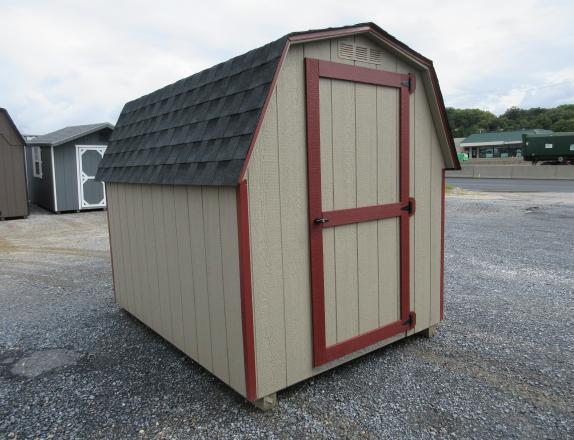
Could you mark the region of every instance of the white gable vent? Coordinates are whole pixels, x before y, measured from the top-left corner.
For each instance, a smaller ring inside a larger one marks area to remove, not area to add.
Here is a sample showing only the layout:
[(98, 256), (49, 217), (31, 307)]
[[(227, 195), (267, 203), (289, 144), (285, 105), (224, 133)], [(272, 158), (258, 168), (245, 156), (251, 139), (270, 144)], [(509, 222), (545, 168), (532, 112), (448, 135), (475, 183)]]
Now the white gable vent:
[(380, 49), (357, 45), (351, 41), (339, 40), (338, 45), (338, 54), (339, 58), (375, 64), (381, 64), (383, 55)]

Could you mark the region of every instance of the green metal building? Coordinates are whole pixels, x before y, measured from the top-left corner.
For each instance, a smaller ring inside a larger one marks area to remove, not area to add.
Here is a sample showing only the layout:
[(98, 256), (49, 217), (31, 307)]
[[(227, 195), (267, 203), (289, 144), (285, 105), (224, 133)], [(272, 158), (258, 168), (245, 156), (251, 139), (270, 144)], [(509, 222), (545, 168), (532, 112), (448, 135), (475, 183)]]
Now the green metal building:
[(472, 134), (460, 143), (461, 151), (468, 154), (470, 160), (475, 159), (494, 159), (521, 158), (523, 155), (523, 135), (547, 135), (552, 133), (552, 130), (536, 129), (527, 130), (505, 131)]

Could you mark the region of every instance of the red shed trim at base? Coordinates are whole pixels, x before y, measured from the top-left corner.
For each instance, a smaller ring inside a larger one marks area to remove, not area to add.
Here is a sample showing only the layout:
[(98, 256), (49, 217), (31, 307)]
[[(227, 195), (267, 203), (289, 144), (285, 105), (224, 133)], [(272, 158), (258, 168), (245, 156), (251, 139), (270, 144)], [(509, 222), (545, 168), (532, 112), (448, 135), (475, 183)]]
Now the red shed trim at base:
[(247, 182), (244, 180), (238, 185), (236, 194), (237, 200), (238, 246), (239, 256), (240, 282), (241, 309), (243, 342), (244, 361), (246, 392), (246, 397), (249, 401), (253, 401), (257, 399), (254, 336), (253, 307), (251, 273), (249, 226), (248, 201), (248, 191)]

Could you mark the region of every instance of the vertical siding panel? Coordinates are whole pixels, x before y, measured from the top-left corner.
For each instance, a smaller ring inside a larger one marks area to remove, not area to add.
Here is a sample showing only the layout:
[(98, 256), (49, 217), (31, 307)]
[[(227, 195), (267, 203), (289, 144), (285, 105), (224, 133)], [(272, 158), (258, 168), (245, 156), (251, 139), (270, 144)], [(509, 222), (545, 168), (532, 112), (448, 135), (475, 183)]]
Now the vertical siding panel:
[(177, 246), (178, 256), (177, 254), (181, 299), (183, 342), (186, 352), (191, 353), (192, 357), (197, 358), (197, 339), (196, 322), (195, 301), (193, 283), (193, 271), (190, 240), (190, 228), (188, 203), (186, 187), (179, 186), (175, 186), (174, 191), (175, 213)]
[(142, 278), (143, 274), (141, 267), (142, 262), (139, 250), (139, 244), (140, 238), (138, 235), (138, 219), (136, 207), (137, 203), (137, 190), (136, 185), (124, 185), (126, 201), (126, 213), (128, 217), (127, 226), (127, 231), (129, 238), (130, 246), (129, 250), (130, 254), (129, 256), (133, 282), (132, 297), (137, 317), (142, 321), (147, 322), (144, 297), (142, 299), (143, 282)]
[[(334, 209), (356, 208), (357, 199), (355, 129), (355, 85), (349, 82), (334, 80), (332, 84), (333, 144), (333, 165)], [(358, 290), (357, 267), (357, 224), (335, 227), (335, 267), (337, 310), (337, 338), (339, 342), (345, 340), (358, 334)]]
[(24, 147), (14, 147), (15, 161), (15, 170), (17, 171), (15, 176), (16, 180), (15, 183), (17, 186), (16, 194), (17, 196), (17, 215), (28, 215), (28, 204), (26, 188), (25, 168), (24, 153)]
[(141, 311), (142, 319), (150, 326), (152, 321), (153, 310), (149, 301), (149, 286), (147, 280), (147, 270), (145, 246), (145, 236), (143, 220), (144, 216), (142, 201), (142, 190), (141, 185), (131, 185), (131, 197), (133, 211), (132, 228), (135, 234), (135, 246), (136, 254), (131, 257), (136, 262), (136, 273), (138, 290), (137, 293), (141, 307)]
[[(430, 318), (430, 223), (431, 155), (431, 136), (434, 128), (431, 122), (429, 109), (423, 87), (417, 87), (414, 95), (416, 103), (415, 112), (415, 153), (416, 157), (414, 169), (415, 175), (415, 197), (417, 205), (416, 215), (414, 215), (415, 241), (414, 245), (415, 251), (414, 255), (415, 259), (415, 310), (417, 314), (417, 331), (428, 327)], [(423, 83), (417, 80), (418, 85)]]
[(211, 339), (213, 359), (213, 373), (227, 382), (229, 381), (229, 373), (227, 353), (227, 335), (225, 313), (224, 289), (223, 281), (220, 224), (219, 201), (219, 188), (202, 187), (202, 192), (204, 212), (204, 225), (207, 271), (207, 289), (209, 294)]
[(157, 240), (162, 240), (161, 236), (157, 237), (156, 233), (153, 204), (154, 197), (153, 192), (159, 190), (157, 186), (149, 185), (142, 185), (142, 203), (144, 208), (144, 212), (142, 220), (144, 225), (144, 234), (146, 270), (146, 279), (148, 287), (148, 299), (150, 302), (149, 306), (153, 311), (150, 317), (150, 321), (153, 328), (157, 330), (162, 328), (161, 309), (162, 311), (162, 291), (159, 285), (158, 265)]
[(229, 382), (233, 388), (244, 394), (246, 393), (243, 347), (241, 306), (239, 275), (239, 256), (236, 199), (235, 188), (220, 188), (219, 195), (220, 223), (222, 250), (222, 264), (225, 305), (229, 374)]
[[(377, 126), (378, 164), (377, 177), (378, 187), (377, 196), (379, 204), (388, 203), (394, 203), (399, 201), (399, 116), (399, 92), (395, 89), (384, 87), (377, 87)], [(399, 223), (398, 219), (386, 219), (378, 222), (379, 284), (379, 322), (381, 326), (399, 319), (400, 311), (399, 291), (400, 265), (400, 252)]]
[(125, 303), (125, 307), (130, 313), (137, 314), (137, 306), (135, 300), (135, 281), (132, 270), (131, 249), (129, 230), (129, 213), (126, 202), (127, 198), (128, 185), (124, 184), (117, 184), (118, 194), (118, 204), (124, 208), (119, 211), (123, 252), (123, 260), (126, 276)]
[(442, 170), (444, 166), (442, 155), (436, 133), (434, 129), (431, 137), (432, 143), (431, 196), (431, 225), (430, 229), (431, 237), (430, 249), (431, 275), (431, 281), (430, 286), (431, 290), (430, 307), (430, 325), (437, 324), (440, 320), (440, 283), (441, 261), (441, 231), (442, 221), (441, 217), (442, 213), (441, 203), (442, 189)]
[[(377, 104), (376, 87), (364, 84), (356, 84), (356, 157), (357, 203), (358, 207), (377, 205), (377, 165), (378, 161), (377, 140)], [(357, 225), (358, 278), (359, 334), (379, 327), (379, 295), (377, 222), (365, 222)]]
[(158, 276), (158, 293), (160, 304), (159, 317), (160, 315), (160, 324), (158, 331), (162, 336), (171, 341), (173, 340), (173, 335), (171, 321), (171, 311), (167, 261), (167, 247), (164, 232), (166, 228), (164, 218), (164, 209), (162, 197), (162, 186), (154, 186), (151, 192), (154, 223), (154, 230), (156, 249), (156, 256)]
[(107, 195), (109, 200), (108, 204), (109, 226), (109, 230), (111, 245), (113, 252), (113, 260), (112, 260), (114, 275), (114, 285), (116, 302), (122, 307), (127, 307), (124, 299), (125, 295), (126, 284), (124, 280), (126, 276), (126, 269), (123, 260), (124, 251), (121, 234), (121, 224), (119, 219), (120, 209), (120, 205), (117, 201), (118, 189), (118, 184), (111, 184), (107, 185)]
[(207, 270), (205, 249), (206, 247), (204, 231), (204, 220), (202, 190), (200, 187), (188, 187), (187, 190), (190, 225), (191, 245), (191, 249), (193, 268), (193, 277), (195, 297), (198, 353), (198, 362), (207, 369), (211, 371), (213, 366), (211, 343), (210, 313), (209, 296), (207, 285)]
[[(334, 210), (333, 160), (332, 98), (332, 81), (328, 79), (321, 79), (319, 84), (320, 88), (320, 122), (321, 156), (322, 202), (323, 211)], [(335, 264), (335, 228), (323, 228), (324, 287), (326, 346), (335, 344), (337, 340), (337, 310)]]
[(4, 147), (0, 147), (3, 148), (6, 157), (0, 159), (5, 162), (4, 170), (5, 174), (2, 184), (5, 185), (6, 191), (6, 195), (5, 200), (7, 205), (5, 212), (2, 216), (7, 217), (12, 215), (16, 211), (15, 206), (14, 199), (15, 193), (14, 184), (14, 171), (15, 173), (14, 164), (12, 158), (12, 153), (13, 147), (9, 146)]
[[(332, 128), (331, 79), (322, 78), (319, 83), (320, 105), (320, 122), (322, 201), (322, 206), (325, 211), (333, 209), (333, 158)], [(324, 282), (325, 319), (326, 345), (332, 345), (337, 343), (335, 268), (334, 228), (324, 228), (323, 233)], [(319, 42), (306, 43), (304, 49), (305, 57), (331, 61), (331, 46), (330, 41), (317, 41)], [(306, 187), (307, 181), (305, 176), (300, 182)], [(302, 145), (306, 153), (306, 140), (303, 140)], [(306, 275), (310, 269), (310, 264), (306, 269)], [(304, 99), (304, 94), (299, 93)], [(307, 193), (304, 199), (307, 200)]]
[(249, 185), (251, 254), (254, 306), (254, 317), (257, 375), (257, 396), (263, 396), (286, 386), (286, 366), (283, 279), (282, 269), (280, 199), (278, 167), (277, 110), (276, 94), (270, 100), (256, 146), (250, 162), (250, 181)]
[(141, 297), (142, 285), (140, 265), (140, 258), (138, 254), (138, 243), (136, 213), (135, 208), (136, 200), (135, 202), (136, 192), (135, 185), (124, 185), (125, 209), (127, 219), (126, 224), (126, 233), (129, 238), (129, 262), (132, 276), (131, 279), (132, 284), (131, 295), (135, 314), (141, 321), (146, 321), (144, 310), (144, 302)]
[(164, 238), (166, 247), (167, 265), (167, 284), (165, 290), (169, 296), (170, 314), (172, 337), (172, 343), (182, 350), (185, 348), (183, 337), (182, 299), (179, 273), (178, 250), (179, 246), (176, 229), (176, 220), (174, 190), (174, 186), (170, 185), (163, 185), (161, 191), (161, 196), (163, 200), (164, 218)]
[(299, 341), (311, 341), (312, 334), (310, 297), (303, 297), (293, 293), (310, 291), (309, 262), (309, 249), (306, 178), (307, 171), (306, 162), (306, 149), (293, 149), (292, 144), (305, 145), (305, 99), (298, 91), (304, 89), (304, 72), (301, 68), (304, 56), (304, 48), (301, 44), (292, 48), (283, 66), (283, 74), (277, 85), (279, 181), (280, 187), (282, 256), (283, 270), (283, 286), (285, 302), (286, 356), (287, 368), (287, 383), (293, 383), (305, 378), (305, 364), (312, 362), (312, 347), (311, 343), (303, 344)]

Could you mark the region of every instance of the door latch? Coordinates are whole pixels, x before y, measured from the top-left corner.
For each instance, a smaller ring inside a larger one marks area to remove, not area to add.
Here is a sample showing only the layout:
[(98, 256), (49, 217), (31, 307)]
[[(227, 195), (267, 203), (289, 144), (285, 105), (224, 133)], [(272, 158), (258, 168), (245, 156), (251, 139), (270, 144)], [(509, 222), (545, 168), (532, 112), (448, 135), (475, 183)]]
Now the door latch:
[(328, 222), (329, 220), (323, 217), (319, 217), (319, 218), (314, 219), (314, 223), (317, 224), (323, 224)]
[(401, 210), (406, 211), (411, 215), (411, 216), (415, 214), (416, 207), (416, 203), (414, 198), (409, 198), (409, 202), (401, 208)]

